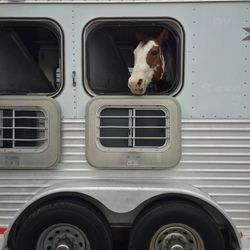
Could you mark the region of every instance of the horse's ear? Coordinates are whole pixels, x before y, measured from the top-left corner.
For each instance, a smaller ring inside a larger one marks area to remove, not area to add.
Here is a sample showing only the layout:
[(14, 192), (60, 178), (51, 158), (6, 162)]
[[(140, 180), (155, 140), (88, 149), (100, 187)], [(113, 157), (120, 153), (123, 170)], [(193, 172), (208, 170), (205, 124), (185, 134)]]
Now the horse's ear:
[(138, 43), (142, 41), (145, 41), (147, 37), (146, 35), (142, 33), (136, 32), (135, 34), (136, 40)]
[(156, 42), (160, 45), (167, 40), (169, 36), (169, 32), (165, 29), (163, 29), (159, 36), (156, 38)]

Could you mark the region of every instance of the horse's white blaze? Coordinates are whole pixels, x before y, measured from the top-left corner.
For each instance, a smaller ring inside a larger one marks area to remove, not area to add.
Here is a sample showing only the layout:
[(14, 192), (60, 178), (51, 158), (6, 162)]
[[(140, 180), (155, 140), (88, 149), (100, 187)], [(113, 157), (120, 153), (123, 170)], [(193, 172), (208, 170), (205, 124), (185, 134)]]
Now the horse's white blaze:
[[(154, 69), (150, 67), (147, 63), (147, 57), (148, 53), (154, 45), (155, 46), (159, 46), (152, 40), (145, 45), (144, 46), (141, 42), (134, 51), (135, 62), (133, 70), (131, 76), (128, 81), (128, 85), (132, 92), (132, 93), (137, 94), (144, 94), (149, 84), (152, 80), (154, 73)], [(137, 83), (138, 83), (141, 78), (142, 82), (139, 87)]]

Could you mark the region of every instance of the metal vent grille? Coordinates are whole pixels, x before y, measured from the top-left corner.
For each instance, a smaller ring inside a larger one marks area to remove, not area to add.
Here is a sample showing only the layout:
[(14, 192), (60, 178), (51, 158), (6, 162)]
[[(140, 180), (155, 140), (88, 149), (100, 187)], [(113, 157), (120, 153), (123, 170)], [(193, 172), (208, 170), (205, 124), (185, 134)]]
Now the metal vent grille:
[(48, 125), (46, 116), (42, 110), (37, 110), (29, 108), (19, 107), (18, 108), (4, 109), (0, 109), (0, 148), (38, 148), (44, 145), (48, 140)]
[(109, 107), (101, 110), (98, 117), (98, 122), (97, 127), (98, 135), (97, 137), (101, 145), (105, 147), (132, 148), (144, 147), (155, 148), (161, 147), (169, 144), (170, 136), (170, 132), (169, 111), (165, 108), (160, 108), (156, 109), (155, 107), (147, 108), (133, 107), (125, 108), (113, 107)]

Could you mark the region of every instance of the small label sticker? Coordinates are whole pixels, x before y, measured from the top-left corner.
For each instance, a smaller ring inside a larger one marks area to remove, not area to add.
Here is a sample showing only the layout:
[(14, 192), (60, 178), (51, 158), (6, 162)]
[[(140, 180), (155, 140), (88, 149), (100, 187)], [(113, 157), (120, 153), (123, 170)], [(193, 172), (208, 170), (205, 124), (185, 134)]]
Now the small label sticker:
[(130, 155), (128, 156), (127, 157), (127, 166), (138, 166), (139, 164), (140, 156), (138, 155)]
[(5, 164), (10, 167), (14, 167), (19, 166), (19, 157), (17, 156), (6, 156), (5, 159)]

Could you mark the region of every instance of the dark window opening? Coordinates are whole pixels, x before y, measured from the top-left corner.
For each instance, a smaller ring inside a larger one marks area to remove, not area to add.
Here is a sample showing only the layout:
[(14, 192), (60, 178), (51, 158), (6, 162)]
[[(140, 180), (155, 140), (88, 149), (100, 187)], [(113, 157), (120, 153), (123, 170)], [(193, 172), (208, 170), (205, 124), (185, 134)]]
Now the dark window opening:
[(105, 147), (133, 148), (140, 147), (144, 147), (156, 148), (161, 147), (168, 144), (169, 138), (169, 115), (167, 109), (166, 111), (153, 109), (129, 108), (105, 108), (100, 112), (99, 121), (99, 134), (98, 138), (101, 144)]
[(46, 118), (45, 114), (41, 111), (37, 110), (25, 110), (25, 107), (24, 110), (10, 109), (0, 109), (0, 148), (26, 148), (31, 147), (35, 148), (40, 147), (48, 140), (47, 135), (47, 127)]
[(171, 59), (171, 77), (168, 78), (163, 85), (157, 86), (157, 84), (150, 84), (147, 90), (147, 94), (155, 95), (156, 94), (164, 94), (168, 95), (173, 93), (180, 89), (182, 82), (182, 57), (183, 33), (181, 28), (174, 20), (154, 21), (138, 20), (124, 21), (120, 20), (114, 21), (107, 21), (95, 21), (86, 28), (85, 33), (85, 61), (84, 66), (85, 72), (85, 87), (91, 92), (98, 95), (115, 95), (119, 94), (124, 95), (131, 95), (130, 91), (128, 87), (128, 81), (134, 65), (134, 57), (133, 52), (138, 43), (136, 40), (136, 33), (138, 32), (150, 37), (157, 37), (164, 28), (169, 31), (169, 37), (163, 46), (167, 46)]
[(50, 95), (56, 93), (61, 88), (62, 82), (61, 53), (62, 53), (61, 42), (62, 38), (59, 31), (55, 25), (40, 21), (7, 21), (1, 20), (0, 25), (0, 94), (5, 95), (18, 95), (33, 94)]

